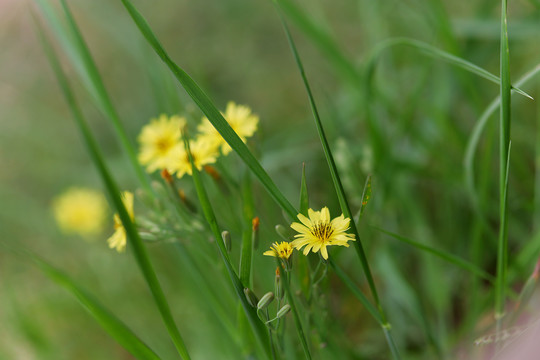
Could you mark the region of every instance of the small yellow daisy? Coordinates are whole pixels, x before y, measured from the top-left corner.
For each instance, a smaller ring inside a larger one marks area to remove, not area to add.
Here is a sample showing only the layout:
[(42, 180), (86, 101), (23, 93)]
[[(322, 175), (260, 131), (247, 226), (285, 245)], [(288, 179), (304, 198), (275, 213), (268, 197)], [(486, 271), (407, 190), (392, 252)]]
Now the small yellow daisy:
[[(247, 106), (243, 105), (238, 105), (232, 101), (227, 104), (225, 112), (223, 116), (238, 136), (245, 142), (247, 138), (253, 136), (253, 135), (257, 129), (259, 118), (256, 114), (253, 114), (251, 109)], [(217, 148), (221, 147), (221, 151), (225, 155), (231, 152), (232, 148), (228, 145), (218, 132), (206, 117), (201, 120), (202, 122), (198, 127), (201, 137), (205, 138), (208, 142)]]
[[(125, 249), (127, 240), (126, 236), (126, 232), (121, 220), (118, 214), (114, 214), (114, 226), (115, 232), (107, 241), (110, 248), (115, 248), (119, 252), (123, 252)], [(122, 193), (122, 200), (125, 207), (132, 221), (133, 221), (134, 217), (134, 213), (133, 206), (134, 200), (133, 193), (126, 191)]]
[(348, 241), (355, 241), (355, 235), (346, 233), (349, 228), (350, 218), (344, 218), (344, 214), (331, 220), (328, 208), (324, 207), (321, 211), (308, 210), (308, 218), (301, 214), (296, 215), (302, 223), (293, 222), (290, 227), (300, 234), (295, 235), (295, 240), (290, 244), (295, 248), (299, 250), (305, 246), (302, 254), (307, 255), (311, 250), (315, 253), (320, 251), (324, 259), (328, 259), (327, 246), (336, 245), (348, 247)]
[(270, 250), (264, 252), (263, 255), (277, 257), (286, 260), (288, 260), (291, 255), (292, 255), (293, 249), (293, 248), (289, 242), (285, 242), (277, 243), (278, 242), (273, 243)]
[(53, 201), (53, 208), (55, 220), (62, 231), (68, 234), (78, 234), (85, 237), (99, 234), (103, 228), (107, 206), (104, 196), (99, 192), (94, 190), (74, 187), (67, 190)]
[[(199, 138), (194, 141), (189, 140), (190, 150), (193, 157), (194, 163), (198, 170), (202, 170), (202, 167), (207, 164), (215, 163), (218, 155), (216, 147), (203, 138)], [(167, 160), (166, 165), (167, 169), (171, 174), (176, 173), (177, 177), (180, 178), (184, 176), (184, 174), (192, 175), (192, 169), (188, 154), (183, 143), (180, 143), (175, 146)]]
[(141, 164), (146, 166), (149, 173), (159, 169), (164, 169), (171, 152), (177, 144), (181, 144), (181, 128), (185, 127), (186, 121), (184, 117), (174, 116), (169, 117), (163, 114), (157, 119), (152, 119), (148, 125), (144, 126), (138, 138), (140, 145), (140, 150), (138, 159)]

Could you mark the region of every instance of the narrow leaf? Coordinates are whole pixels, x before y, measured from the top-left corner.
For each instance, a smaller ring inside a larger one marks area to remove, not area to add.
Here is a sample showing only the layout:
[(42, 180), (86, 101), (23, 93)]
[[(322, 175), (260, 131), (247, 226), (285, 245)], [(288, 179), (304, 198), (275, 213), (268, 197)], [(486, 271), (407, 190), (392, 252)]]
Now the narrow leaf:
[(365, 184), (362, 196), (362, 202), (361, 207), (356, 217), (356, 223), (358, 224), (360, 221), (363, 215), (366, 206), (371, 198), (372, 191), (371, 182), (371, 175), (368, 175)]
[(308, 216), (309, 202), (309, 198), (307, 186), (306, 182), (305, 169), (305, 163), (303, 163), (302, 168), (302, 177), (301, 181), (300, 198), (300, 211), (303, 215)]

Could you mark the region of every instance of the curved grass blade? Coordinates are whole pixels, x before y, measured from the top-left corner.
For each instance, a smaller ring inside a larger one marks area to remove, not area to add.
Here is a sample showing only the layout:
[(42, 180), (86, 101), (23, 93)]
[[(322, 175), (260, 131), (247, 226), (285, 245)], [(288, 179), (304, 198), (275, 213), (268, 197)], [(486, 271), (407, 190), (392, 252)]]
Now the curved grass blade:
[(95, 298), (80, 287), (69, 277), (63, 272), (35, 256), (31, 256), (33, 260), (42, 271), (52, 280), (75, 296), (107, 333), (129, 352), (138, 359), (159, 360), (158, 355), (133, 333), (124, 323), (108, 310)]
[(372, 227), (377, 230), (398, 240), (413, 246), (421, 250), (432, 254), (442, 259), (466, 270), (484, 279), (493, 283), (495, 281), (494, 277), (480, 268), (473, 264), (455, 255), (428, 246), (417, 242), (410, 239), (377, 227)]
[[(87, 80), (87, 84), (91, 87), (91, 93), (95, 96), (99, 106), (109, 119), (121, 144), (124, 149), (140, 183), (148, 193), (153, 193), (149, 180), (139, 163), (134, 148), (127, 135), (123, 125), (102, 80), (95, 62), (79, 28), (65, 0), (60, 0), (69, 29), (72, 36), (71, 46), (72, 50), (80, 61), (79, 66), (84, 73)], [(44, 2), (40, 1), (42, 7), (49, 6)]]
[(368, 175), (366, 179), (366, 180), (362, 196), (362, 202), (361, 207), (357, 214), (356, 219), (356, 220), (357, 225), (360, 221), (363, 215), (366, 206), (371, 198), (372, 191), (371, 182), (371, 175)]
[[(500, 78), (484, 69), (468, 61), (444, 51), (426, 43), (418, 40), (406, 38), (393, 38), (382, 42), (376, 47), (373, 50), (367, 61), (367, 67), (368, 81), (369, 81), (374, 72), (377, 58), (383, 50), (400, 45), (410, 46), (419, 50), (428, 56), (430, 56), (445, 61), (497, 84), (500, 84)], [(530, 95), (520, 89), (512, 86), (511, 89), (528, 98), (533, 99)]]
[[(500, 96), (498, 96), (489, 104), (476, 123), (469, 138), (466, 148), (464, 159), (464, 164), (465, 182), (471, 194), (476, 194), (473, 175), (474, 171), (474, 156), (480, 140), (480, 137), (490, 117), (500, 106)], [(522, 86), (529, 82), (532, 78), (540, 72), (540, 64), (539, 64), (525, 74), (516, 82), (516, 86)]]
[(194, 160), (189, 147), (189, 143), (187, 137), (183, 134), (184, 143), (192, 168), (192, 177), (201, 206), (205, 217), (211, 229), (223, 261), (230, 278), (235, 291), (240, 301), (255, 336), (257, 343), (266, 356), (270, 359), (271, 353), (267, 330), (258, 317), (255, 310), (248, 302), (245, 296), (243, 284), (234, 269), (231, 263), (230, 258), (226, 249), (223, 241), (220, 241), (221, 237), (221, 233), (211, 204), (198, 169), (194, 164)]
[[(297, 66), (307, 93), (321, 143), (328, 165), (342, 212), (346, 218), (353, 219), (350, 223), (350, 230), (355, 234), (357, 241), (353, 242), (370, 288), (373, 297), (384, 324), (382, 327), (388, 329), (388, 335), (387, 339), (391, 339), (390, 330), (390, 326), (387, 322), (385, 314), (381, 304), (375, 284), (363, 246), (347, 200), (343, 186), (327, 139), (322, 125), (311, 89), (305, 73), (303, 65), (285, 20), (281, 12), (279, 4), (281, 0), (274, 0), (274, 2)], [(395, 359), (399, 359), (400, 357), (393, 341), (388, 341), (391, 352)]]
[(76, 123), (83, 138), (88, 152), (94, 163), (98, 171), (107, 190), (109, 198), (113, 203), (125, 229), (127, 237), (131, 246), (138, 265), (145, 279), (150, 290), (171, 338), (178, 352), (183, 359), (191, 359), (174, 321), (169, 307), (145, 248), (139, 235), (124, 205), (120, 196), (120, 192), (117, 185), (106, 166), (98, 146), (76, 101), (68, 82), (55, 53), (42, 31), (38, 31), (40, 36), (47, 56), (54, 71), (62, 91), (71, 110)]
[(279, 190), (263, 168), (246, 146), (230, 126), (210, 99), (203, 91), (184, 70), (174, 63), (155, 36), (144, 18), (132, 4), (130, 0), (121, 0), (124, 6), (143, 35), (157, 54), (168, 67), (190, 96), (225, 140), (240, 157), (257, 177), (272, 197), (287, 213), (293, 220), (297, 216), (298, 212)]

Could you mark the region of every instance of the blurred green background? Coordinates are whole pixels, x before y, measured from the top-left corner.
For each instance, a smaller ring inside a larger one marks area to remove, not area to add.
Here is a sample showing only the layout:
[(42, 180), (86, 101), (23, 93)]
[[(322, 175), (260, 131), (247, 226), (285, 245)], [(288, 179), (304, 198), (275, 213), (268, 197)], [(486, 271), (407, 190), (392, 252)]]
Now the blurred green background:
[[(360, 231), (397, 340), (406, 359), (465, 358), (492, 318), (492, 287), (464, 271), (376, 231), (372, 224), (467, 259), (493, 274), (495, 270), (498, 218), (497, 115), (492, 116), (481, 139), (474, 170), (479, 209), (476, 213), (464, 180), (464, 150), (476, 121), (499, 92), (497, 85), (406, 46), (397, 46), (381, 51), (371, 84), (365, 79), (366, 62), (385, 39), (404, 36), (421, 40), (498, 74), (500, 3), (492, 1), (368, 1), (292, 1), (286, 11), (354, 210), (359, 208), (366, 175), (373, 175), (373, 194)], [(77, 132), (37, 38), (31, 12), (48, 24), (33, 1), (0, 0), (0, 226), (3, 244), (34, 251), (71, 274), (165, 357), (174, 351), (132, 257), (109, 250), (104, 240), (112, 233), (112, 212), (108, 229), (93, 242), (62, 234), (56, 227), (51, 208), (52, 200), (70, 185), (101, 189), (100, 181)], [(229, 100), (249, 105), (261, 118), (256, 140), (262, 164), (294, 205), (298, 200), (302, 165), (305, 161), (312, 208), (328, 205), (335, 216), (340, 211), (309, 108), (307, 98), (274, 7), (270, 1), (163, 0), (155, 2), (135, 1), (174, 60), (185, 69), (222, 109)], [(128, 359), (132, 357), (108, 337), (72, 296), (44, 277), (37, 268), (0, 247), (0, 359)], [(132, 142), (144, 124), (161, 113), (188, 112), (195, 120), (201, 115), (150, 49), (119, 2), (71, 0), (70, 5)], [(509, 206), (510, 282), (517, 292), (531, 273), (540, 251), (539, 103), (514, 94)], [(197, 288), (166, 244), (148, 246), (188, 348), (195, 359), (236, 359), (233, 347), (220, 337), (221, 328), (198, 302)], [(386, 359), (385, 344), (375, 323), (337, 279), (328, 284), (328, 317), (337, 319), (336, 337), (351, 351), (343, 358)], [(540, 63), (540, 3), (536, 0), (511, 1), (509, 6), (509, 28), (512, 80), (517, 79)], [(108, 122), (85, 89), (84, 80), (57, 42), (73, 86), (118, 182), (126, 189), (136, 190), (137, 182)], [(276, 223), (286, 224), (278, 208), (257, 184), (256, 213), (261, 218), (261, 248), (278, 239), (273, 229)], [(259, 253), (255, 256), (255, 282), (261, 293), (272, 284), (273, 262)], [(347, 254), (341, 259), (358, 280), (361, 266)], [(521, 88), (536, 98), (540, 96), (537, 76)], [(226, 212), (226, 207), (217, 199), (216, 208)], [(188, 194), (195, 195), (185, 179)], [(60, 15), (56, 0), (50, 2)]]

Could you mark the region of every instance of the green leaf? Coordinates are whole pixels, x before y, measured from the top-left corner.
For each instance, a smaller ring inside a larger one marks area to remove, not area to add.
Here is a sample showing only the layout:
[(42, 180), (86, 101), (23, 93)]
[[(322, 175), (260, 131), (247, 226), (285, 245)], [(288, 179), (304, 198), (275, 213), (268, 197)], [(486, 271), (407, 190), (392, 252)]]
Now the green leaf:
[(48, 40), (46, 38), (43, 31), (39, 28), (38, 32), (46, 54), (54, 71), (64, 96), (69, 106), (87, 149), (101, 177), (108, 194), (109, 198), (112, 202), (120, 218), (138, 265), (142, 273), (151, 292), (172, 340), (176, 347), (178, 352), (183, 359), (190, 359), (189, 355), (179, 332), (173, 319), (171, 311), (142, 241), (133, 222), (126, 209), (121, 198), (119, 189), (106, 166), (99, 148), (76, 101), (73, 93), (56, 55)]
[(242, 244), (240, 260), (240, 266), (239, 271), (240, 275), (240, 279), (244, 287), (251, 288), (251, 275), (252, 265), (253, 239), (252, 234), (253, 232), (252, 223), (254, 215), (254, 202), (253, 198), (250, 173), (246, 171), (242, 184), (242, 193), (243, 211), (244, 229), (242, 233)]
[(360, 221), (363, 215), (365, 208), (367, 205), (371, 197), (372, 192), (371, 181), (371, 175), (368, 175), (365, 184), (362, 196), (362, 202), (361, 207), (356, 217), (356, 223), (358, 224)]

